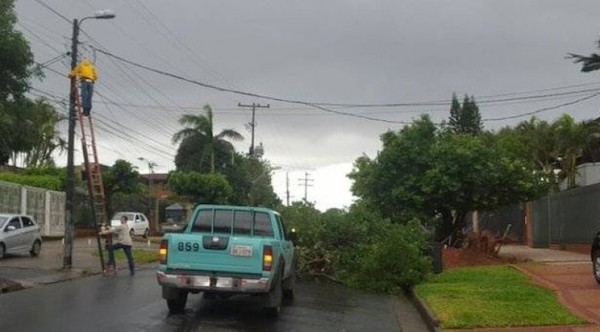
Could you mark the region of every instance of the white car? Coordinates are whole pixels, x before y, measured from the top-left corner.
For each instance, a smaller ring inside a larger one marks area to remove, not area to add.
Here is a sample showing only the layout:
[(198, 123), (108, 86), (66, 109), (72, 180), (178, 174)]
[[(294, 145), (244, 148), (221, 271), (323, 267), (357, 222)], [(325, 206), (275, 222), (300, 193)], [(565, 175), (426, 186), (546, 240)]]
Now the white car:
[(6, 253), (24, 253), (29, 252), (31, 256), (37, 256), (41, 253), (42, 240), (40, 227), (31, 216), (15, 214), (0, 214), (0, 259), (4, 257)]
[(146, 238), (149, 233), (149, 222), (147, 217), (143, 213), (135, 212), (118, 212), (114, 214), (111, 220), (111, 226), (114, 227), (121, 225), (120, 219), (124, 214), (127, 218), (131, 236), (137, 235)]

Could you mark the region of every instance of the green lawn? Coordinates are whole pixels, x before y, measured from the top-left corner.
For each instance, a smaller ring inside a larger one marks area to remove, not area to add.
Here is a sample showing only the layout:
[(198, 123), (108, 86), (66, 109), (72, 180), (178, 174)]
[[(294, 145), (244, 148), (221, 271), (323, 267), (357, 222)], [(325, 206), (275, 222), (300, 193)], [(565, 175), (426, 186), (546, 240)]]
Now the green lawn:
[(554, 292), (534, 284), (524, 275), (510, 266), (486, 266), (455, 269), (449, 270), (416, 287), (415, 292), (428, 306), (440, 321), (442, 328), (508, 327), (513, 326), (570, 325), (586, 323), (585, 321), (572, 314), (560, 304)]

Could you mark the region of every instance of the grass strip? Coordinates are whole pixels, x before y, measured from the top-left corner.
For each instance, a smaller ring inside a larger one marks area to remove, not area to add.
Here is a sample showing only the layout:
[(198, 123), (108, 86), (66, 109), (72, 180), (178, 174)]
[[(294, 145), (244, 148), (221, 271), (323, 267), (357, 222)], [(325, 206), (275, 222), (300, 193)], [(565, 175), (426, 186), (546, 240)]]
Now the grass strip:
[(496, 266), (474, 267), (452, 269), (432, 277), (429, 281), (415, 287), (415, 292), (429, 307), (440, 321), (442, 328), (479, 328), (560, 325), (582, 324), (587, 322), (573, 314), (560, 304), (554, 292), (536, 285), (520, 272), (507, 265)]

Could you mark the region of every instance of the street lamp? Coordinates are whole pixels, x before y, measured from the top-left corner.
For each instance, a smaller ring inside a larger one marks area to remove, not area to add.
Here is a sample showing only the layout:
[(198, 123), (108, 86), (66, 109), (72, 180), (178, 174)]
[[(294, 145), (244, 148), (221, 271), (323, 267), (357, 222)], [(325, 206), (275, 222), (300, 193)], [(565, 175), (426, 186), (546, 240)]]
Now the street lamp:
[[(67, 160), (66, 189), (65, 219), (64, 240), (65, 245), (63, 249), (63, 269), (70, 269), (72, 266), (72, 254), (74, 233), (73, 210), (74, 182), (74, 143), (75, 121), (75, 101), (76, 77), (71, 77), (70, 84), (70, 101), (69, 108)], [(71, 52), (71, 71), (77, 66), (78, 38), (80, 27), (84, 20), (91, 19), (111, 19), (115, 17), (114, 11), (110, 10), (102, 10), (97, 12), (92, 16), (85, 17), (80, 20), (74, 19), (73, 26)]]

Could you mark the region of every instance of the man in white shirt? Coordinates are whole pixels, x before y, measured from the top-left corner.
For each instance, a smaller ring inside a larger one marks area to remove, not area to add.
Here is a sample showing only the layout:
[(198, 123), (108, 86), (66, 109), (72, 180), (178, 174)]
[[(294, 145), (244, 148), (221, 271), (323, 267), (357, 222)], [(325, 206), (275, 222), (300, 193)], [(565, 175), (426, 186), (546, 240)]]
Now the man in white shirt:
[(127, 216), (123, 215), (120, 220), (122, 225), (113, 228), (106, 232), (103, 232), (103, 234), (110, 233), (118, 235), (116, 241), (113, 241), (113, 244), (108, 247), (108, 264), (114, 266), (115, 264), (114, 251), (118, 249), (123, 249), (126, 257), (127, 257), (130, 274), (132, 277), (135, 273), (134, 264), (132, 253), (132, 240), (129, 232), (129, 228), (127, 223), (128, 219)]

